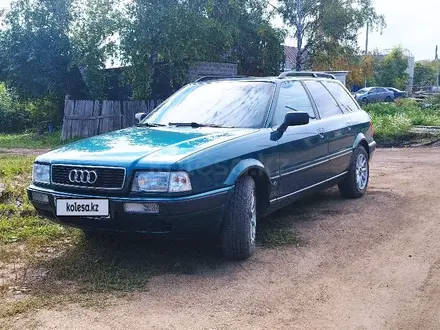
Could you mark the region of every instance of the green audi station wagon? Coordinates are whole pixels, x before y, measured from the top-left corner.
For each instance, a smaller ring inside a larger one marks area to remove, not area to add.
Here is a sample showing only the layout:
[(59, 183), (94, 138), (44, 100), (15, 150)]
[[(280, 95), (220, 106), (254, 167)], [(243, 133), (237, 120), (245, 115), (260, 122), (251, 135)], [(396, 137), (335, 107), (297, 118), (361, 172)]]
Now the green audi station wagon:
[(220, 79), (205, 77), (182, 88), (149, 114), (137, 114), (139, 124), (133, 127), (72, 143), (38, 157), (33, 167), (33, 183), (28, 189), (29, 198), (41, 215), (59, 223), (83, 229), (87, 232), (101, 231), (139, 233), (146, 236), (179, 239), (216, 238), (225, 257), (232, 259), (247, 259), (255, 252), (257, 227), (260, 218), (309, 194), (338, 184), (342, 196), (357, 199), (365, 194), (369, 180), (369, 163), (376, 148), (371, 120), (343, 85), (331, 75), (311, 72), (290, 72), (277, 77)]

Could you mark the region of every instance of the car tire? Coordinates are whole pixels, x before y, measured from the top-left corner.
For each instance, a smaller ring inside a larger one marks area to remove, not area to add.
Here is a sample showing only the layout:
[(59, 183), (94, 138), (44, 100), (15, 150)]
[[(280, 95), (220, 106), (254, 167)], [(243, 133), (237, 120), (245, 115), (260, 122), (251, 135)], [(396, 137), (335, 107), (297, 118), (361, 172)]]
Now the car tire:
[(229, 259), (236, 260), (246, 260), (254, 254), (256, 247), (256, 224), (257, 210), (256, 205), (257, 201), (256, 194), (256, 184), (252, 177), (246, 176), (239, 179), (236, 185), (225, 213), (224, 221), (221, 233), (220, 244), (223, 256)]
[(368, 99), (367, 98), (363, 98), (362, 101), (363, 104), (366, 105), (369, 103)]
[(388, 96), (387, 98), (386, 96), (385, 102), (392, 102), (392, 98)]
[(355, 151), (353, 155), (351, 163), (347, 174), (343, 180), (339, 184), (339, 189), (342, 196), (348, 198), (359, 198), (363, 196), (366, 192), (368, 187), (369, 181), (369, 157), (364, 147), (359, 146)]

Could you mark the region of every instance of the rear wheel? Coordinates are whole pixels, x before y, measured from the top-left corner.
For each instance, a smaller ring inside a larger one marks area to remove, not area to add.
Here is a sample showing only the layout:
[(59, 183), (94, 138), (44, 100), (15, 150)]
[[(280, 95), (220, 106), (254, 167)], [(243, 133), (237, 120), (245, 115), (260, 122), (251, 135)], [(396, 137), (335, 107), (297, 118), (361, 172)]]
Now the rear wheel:
[(228, 259), (239, 260), (243, 260), (248, 258), (254, 254), (256, 247), (257, 210), (256, 185), (252, 177), (243, 177), (238, 180), (226, 212), (223, 226), (221, 234), (221, 247), (223, 255)]
[(388, 102), (392, 102), (392, 98), (388, 96), (389, 97), (386, 97), (385, 101)]
[(355, 150), (349, 169), (347, 176), (339, 184), (339, 189), (342, 195), (343, 196), (349, 198), (360, 198), (365, 194), (368, 187), (369, 181), (369, 158), (367, 152), (364, 147), (360, 146)]

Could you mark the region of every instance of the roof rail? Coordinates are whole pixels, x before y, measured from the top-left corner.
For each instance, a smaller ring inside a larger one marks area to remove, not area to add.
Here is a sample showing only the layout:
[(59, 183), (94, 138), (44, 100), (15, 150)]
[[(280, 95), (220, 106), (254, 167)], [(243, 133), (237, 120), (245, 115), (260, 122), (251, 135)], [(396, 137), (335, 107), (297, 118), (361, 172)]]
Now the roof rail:
[(337, 79), (334, 75), (322, 72), (302, 71), (288, 71), (290, 72), (285, 72), (279, 75), (278, 79), (284, 79), (288, 77), (307, 77), (318, 78)]
[(248, 76), (205, 76), (196, 80), (195, 82), (213, 81), (215, 80), (232, 79), (246, 78)]

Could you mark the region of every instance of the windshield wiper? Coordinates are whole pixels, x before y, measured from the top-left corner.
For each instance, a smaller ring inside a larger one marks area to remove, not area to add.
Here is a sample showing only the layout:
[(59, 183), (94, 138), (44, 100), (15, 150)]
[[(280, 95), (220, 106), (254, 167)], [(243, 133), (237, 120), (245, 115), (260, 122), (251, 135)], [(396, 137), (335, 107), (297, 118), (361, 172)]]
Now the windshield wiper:
[(183, 127), (202, 128), (202, 127), (219, 128), (235, 128), (233, 127), (228, 127), (219, 125), (211, 124), (202, 124), (195, 122), (190, 122), (186, 123), (169, 123), (170, 126)]
[(135, 126), (140, 127), (164, 127), (167, 125), (162, 124), (148, 123), (140, 123)]
[[(285, 107), (289, 109), (290, 110), (297, 112), (302, 112), (296, 109), (286, 105)], [(318, 118), (309, 115), (310, 119), (316, 119)]]

